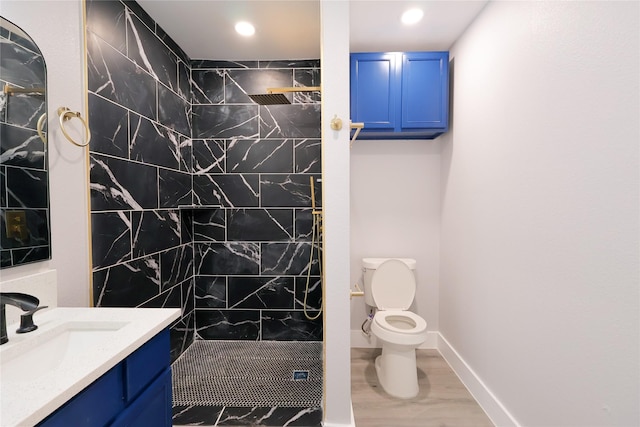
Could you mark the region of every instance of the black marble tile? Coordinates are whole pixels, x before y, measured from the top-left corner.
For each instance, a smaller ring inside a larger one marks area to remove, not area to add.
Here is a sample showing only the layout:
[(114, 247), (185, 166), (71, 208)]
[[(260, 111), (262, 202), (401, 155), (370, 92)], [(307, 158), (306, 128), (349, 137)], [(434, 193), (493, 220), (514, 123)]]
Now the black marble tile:
[(178, 58), (181, 62), (186, 63), (190, 63), (190, 59), (187, 55), (182, 49), (164, 30), (158, 23), (155, 23), (155, 32), (158, 37)]
[(6, 31), (2, 36), (24, 48), (25, 49), (35, 53), (41, 54), (41, 52), (36, 44), (29, 37), (25, 37), (15, 32), (7, 31), (7, 29), (3, 28), (3, 32)]
[(258, 139), (233, 139), (227, 143), (226, 155), (227, 173), (289, 173), (293, 172), (293, 140), (289, 139), (262, 140)]
[(131, 241), (131, 225), (130, 212), (122, 211), (115, 212), (91, 213), (91, 220), (92, 248), (92, 265), (94, 270), (109, 266), (126, 261), (131, 260), (132, 256)]
[(220, 104), (224, 102), (224, 74), (222, 70), (212, 69), (203, 69), (201, 70), (192, 70), (191, 75), (192, 80), (191, 84), (192, 96), (192, 102), (195, 104)]
[(308, 138), (306, 139), (296, 140), (294, 146), (294, 157), (295, 155), (294, 170), (295, 173), (310, 173), (321, 174), (321, 139)]
[(2, 123), (0, 123), (0, 154), (3, 165), (9, 165), (43, 170), (46, 164), (45, 147), (43, 142), (38, 135), (36, 131)]
[(260, 333), (260, 312), (256, 310), (224, 310), (196, 309), (196, 333), (198, 338), (205, 339), (212, 339), (253, 340), (258, 340)]
[(141, 308), (181, 308), (181, 286), (174, 286), (155, 297), (140, 305)]
[(193, 210), (180, 209), (179, 211), (181, 223), (181, 243), (184, 244), (189, 243), (193, 243)]
[(193, 343), (195, 331), (195, 313), (192, 312), (179, 319), (170, 327), (171, 363), (172, 363)]
[(194, 191), (194, 203), (200, 205), (221, 205), (227, 207), (258, 207), (259, 201), (259, 183), (257, 174), (243, 174), (217, 175), (214, 174), (210, 175), (194, 175), (193, 179)]
[(89, 91), (100, 95), (144, 116), (156, 120), (157, 114), (156, 82), (153, 77), (144, 71), (126, 57), (93, 34), (88, 32), (87, 36), (88, 86)]
[(46, 67), (42, 56), (40, 52), (27, 49), (19, 43), (4, 40), (0, 45), (0, 67), (2, 70), (2, 76), (4, 81), (9, 82), (16, 86), (26, 88), (42, 88), (46, 83)]
[(187, 173), (178, 172), (161, 168), (159, 171), (159, 178), (158, 185), (160, 208), (175, 208), (181, 205), (192, 205), (191, 176)]
[[(323, 319), (321, 314), (317, 319), (313, 320), (307, 319), (302, 311), (280, 311), (262, 310), (262, 334), (261, 338), (264, 340), (284, 341), (322, 341), (323, 337), (322, 329)], [(313, 318), (319, 313), (315, 311), (308, 311), (307, 314)]]
[(127, 7), (129, 9), (128, 12), (131, 12), (150, 29), (155, 32), (156, 24), (152, 17), (134, 0), (121, 0)]
[(38, 247), (33, 247), (21, 249), (15, 249), (11, 251), (13, 259), (13, 265), (20, 265), (50, 259), (51, 257), (50, 246), (40, 246)]
[[(46, 104), (44, 96), (40, 96), (33, 94), (27, 95), (13, 95), (8, 98), (5, 105), (6, 115), (6, 122), (20, 127), (37, 130), (37, 123), (40, 118), (46, 111)], [(46, 130), (46, 120), (43, 124), (43, 130)]]
[(225, 173), (225, 155), (224, 140), (218, 140), (210, 139), (202, 140), (197, 139), (192, 140), (193, 154), (193, 171), (198, 174), (211, 173)]
[(131, 211), (133, 255), (135, 258), (161, 251), (180, 245), (180, 241), (181, 222), (178, 210), (152, 210), (150, 211)]
[(129, 209), (158, 208), (158, 203), (158, 170), (154, 167), (95, 154), (90, 155), (90, 173), (91, 207), (92, 211)]
[(260, 273), (260, 248), (258, 244), (254, 243), (194, 243), (195, 275), (256, 275)]
[(320, 108), (320, 104), (295, 104), (291, 105), (280, 105), (260, 106), (260, 138), (320, 138), (321, 134), (320, 123), (321, 123)]
[(86, 24), (87, 30), (93, 33), (124, 54), (126, 53), (125, 7), (121, 2), (117, 1), (91, 0), (87, 0), (86, 5)]
[(190, 243), (160, 253), (161, 279), (163, 290), (184, 282), (193, 277), (193, 249)]
[(224, 407), (222, 406), (199, 406), (195, 405), (189, 406), (177, 405), (173, 407), (173, 418), (172, 422), (174, 426), (214, 426), (218, 418)]
[(191, 138), (181, 138), (179, 149), (180, 157), (180, 170), (183, 171), (192, 173), (194, 172), (193, 165), (193, 146)]
[(222, 242), (226, 240), (226, 226), (225, 209), (198, 209), (193, 211), (193, 240), (199, 242)]
[[(305, 86), (309, 87), (311, 86), (318, 87), (321, 85), (320, 78), (320, 71), (318, 67), (313, 69), (294, 69), (294, 86)], [(294, 103), (319, 103), (321, 100), (321, 91), (314, 91), (312, 92), (298, 92), (294, 93)]]
[(162, 85), (158, 85), (158, 119), (161, 123), (188, 138), (191, 134), (191, 125), (190, 121), (191, 111), (191, 105), (190, 103)]
[(320, 427), (322, 424), (322, 411), (321, 407), (309, 408), (283, 407), (225, 407), (218, 421), (218, 426), (291, 426)]
[[(298, 242), (294, 243), (261, 243), (261, 274), (272, 275), (296, 275), (307, 274), (310, 260), (310, 252), (311, 244), (306, 242)], [(317, 245), (314, 248), (313, 257), (311, 260), (311, 275), (320, 275), (318, 258)]]
[[(253, 102), (248, 95), (253, 94), (263, 94), (267, 93), (267, 88), (278, 87), (289, 87), (293, 86), (293, 75), (292, 70), (255, 69), (244, 70), (240, 69), (227, 70), (225, 77), (225, 103), (251, 103)], [(291, 94), (285, 95), (291, 98)]]
[(179, 148), (180, 142), (178, 134), (154, 122), (135, 114), (130, 114), (130, 155), (131, 159), (147, 164), (159, 165), (178, 170), (180, 167), (180, 159)]
[(195, 304), (197, 308), (227, 308), (227, 278), (224, 276), (195, 276)]
[(228, 308), (233, 309), (243, 308), (248, 309), (291, 309), (294, 305), (294, 277), (272, 277), (262, 276), (260, 277), (229, 277), (228, 286)]
[[(243, 137), (248, 138), (257, 138), (259, 133), (258, 110), (258, 105), (194, 105), (192, 111), (193, 129), (192, 137), (202, 139)], [(272, 119), (269, 123), (273, 123)]]
[(253, 68), (258, 68), (258, 61), (229, 61), (211, 60), (195, 59), (191, 61), (191, 65), (192, 69), (213, 69), (217, 68), (222, 69)]
[(10, 267), (14, 264), (13, 263), (11, 255), (11, 251), (7, 250), (1, 250), (0, 253), (0, 267), (4, 268), (6, 267)]
[(90, 147), (91, 151), (116, 156), (121, 158), (128, 159), (129, 155), (129, 138), (128, 111), (116, 104), (90, 92), (88, 95), (89, 109), (89, 127), (91, 130), (91, 136)]
[(320, 59), (304, 59), (302, 60), (277, 60), (265, 61), (263, 60), (259, 61), (259, 68), (320, 68)]
[(193, 312), (195, 308), (195, 278), (193, 275), (189, 280), (182, 282), (181, 286), (182, 290), (182, 309), (183, 317)]
[(192, 103), (191, 80), (191, 72), (188, 66), (185, 62), (179, 60), (178, 65), (178, 81), (177, 94), (188, 102)]
[[(310, 176), (316, 180), (321, 177), (317, 175), (299, 174), (284, 175), (278, 174), (262, 174), (260, 184), (261, 206), (266, 207), (275, 207), (279, 206), (296, 207), (311, 207), (311, 191)], [(321, 186), (316, 181), (315, 186), (316, 206), (318, 209), (321, 205)]]
[(306, 275), (295, 277), (295, 309), (303, 309), (304, 306), (309, 310), (320, 310), (322, 307), (322, 285), (320, 276), (311, 276), (307, 279)]
[[(0, 248), (6, 249), (26, 248), (40, 246), (47, 246), (50, 242), (49, 214), (47, 209), (6, 209), (4, 208), (0, 210)], [(28, 233), (24, 236), (16, 236), (8, 237), (6, 230), (6, 214), (15, 212), (23, 213)]]
[(155, 255), (95, 271), (93, 275), (93, 289), (94, 307), (135, 307), (160, 294), (161, 288), (160, 275), (159, 256)]
[(293, 210), (289, 209), (227, 209), (227, 239), (230, 241), (288, 241), (293, 239)]
[(296, 209), (294, 213), (295, 233), (295, 241), (311, 241), (312, 239), (318, 240), (318, 233), (313, 238), (312, 233), (314, 232), (313, 227), (314, 226), (313, 221), (316, 220), (316, 233), (318, 232), (317, 227), (321, 225), (319, 222), (320, 218), (316, 216), (314, 219), (311, 209)]
[(3, 208), (8, 206), (8, 202), (6, 182), (6, 170), (7, 168), (1, 164), (0, 165), (0, 207), (4, 207)]
[(34, 170), (22, 168), (8, 167), (6, 169), (7, 203), (9, 207), (18, 208), (40, 208), (45, 209), (49, 207), (48, 183), (48, 172), (39, 170)]

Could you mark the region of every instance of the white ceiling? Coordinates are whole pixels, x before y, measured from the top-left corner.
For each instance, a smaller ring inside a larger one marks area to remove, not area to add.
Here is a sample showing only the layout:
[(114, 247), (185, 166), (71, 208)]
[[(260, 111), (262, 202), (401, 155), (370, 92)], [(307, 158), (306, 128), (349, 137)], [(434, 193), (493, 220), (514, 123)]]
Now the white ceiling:
[[(191, 59), (250, 60), (307, 59), (320, 57), (320, 4), (317, 0), (136, 0), (145, 10), (185, 51)], [(448, 50), (488, 1), (456, 1), (350, 0), (350, 51), (401, 51)], [(424, 10), (424, 19), (412, 27), (405, 27), (400, 22), (400, 16), (407, 8), (419, 6)], [(234, 32), (234, 24), (241, 19), (252, 22), (256, 28), (256, 34), (248, 39), (240, 36)]]

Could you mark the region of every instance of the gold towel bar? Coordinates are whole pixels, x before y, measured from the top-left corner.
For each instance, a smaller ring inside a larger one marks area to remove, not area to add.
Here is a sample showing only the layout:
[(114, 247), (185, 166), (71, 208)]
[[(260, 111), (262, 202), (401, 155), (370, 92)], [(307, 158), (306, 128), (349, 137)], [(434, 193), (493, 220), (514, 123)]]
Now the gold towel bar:
[(4, 93), (8, 95), (17, 94), (45, 95), (45, 88), (21, 88), (13, 86), (6, 84), (4, 87)]

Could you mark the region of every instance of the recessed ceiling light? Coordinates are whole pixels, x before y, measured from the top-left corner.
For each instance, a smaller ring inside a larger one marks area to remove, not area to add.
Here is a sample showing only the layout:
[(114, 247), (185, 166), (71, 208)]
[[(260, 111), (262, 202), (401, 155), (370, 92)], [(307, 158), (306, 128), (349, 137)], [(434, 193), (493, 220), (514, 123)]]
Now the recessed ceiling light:
[(235, 29), (240, 35), (245, 36), (251, 36), (255, 33), (255, 29), (253, 25), (248, 22), (242, 21), (243, 22), (239, 22), (235, 25)]
[(422, 19), (423, 15), (423, 11), (421, 9), (415, 8), (414, 9), (410, 9), (404, 12), (401, 18), (402, 23), (406, 25), (412, 25), (418, 22)]

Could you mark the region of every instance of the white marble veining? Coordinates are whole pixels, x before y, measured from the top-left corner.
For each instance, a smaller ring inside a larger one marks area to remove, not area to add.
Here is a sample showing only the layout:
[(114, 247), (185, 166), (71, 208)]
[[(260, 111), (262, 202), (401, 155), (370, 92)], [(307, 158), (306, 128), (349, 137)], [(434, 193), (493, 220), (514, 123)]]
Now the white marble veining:
[[(63, 328), (65, 324), (80, 325), (84, 324), (121, 325), (117, 330), (109, 331), (108, 339), (96, 339), (89, 345), (83, 346), (81, 350), (65, 356), (63, 360), (40, 375), (20, 375), (12, 371), (10, 375), (3, 375), (4, 366), (0, 370), (0, 426), (20, 426), (33, 425), (46, 417), (133, 352), (180, 316), (180, 309), (134, 308), (56, 308), (49, 311), (35, 314), (34, 319), (39, 328), (35, 331), (25, 334), (15, 334), (17, 324), (7, 325), (9, 342), (0, 347), (0, 362), (5, 365), (20, 357), (27, 348), (33, 348), (30, 343), (41, 345), (48, 341), (57, 328)], [(102, 331), (95, 334), (106, 333)]]

